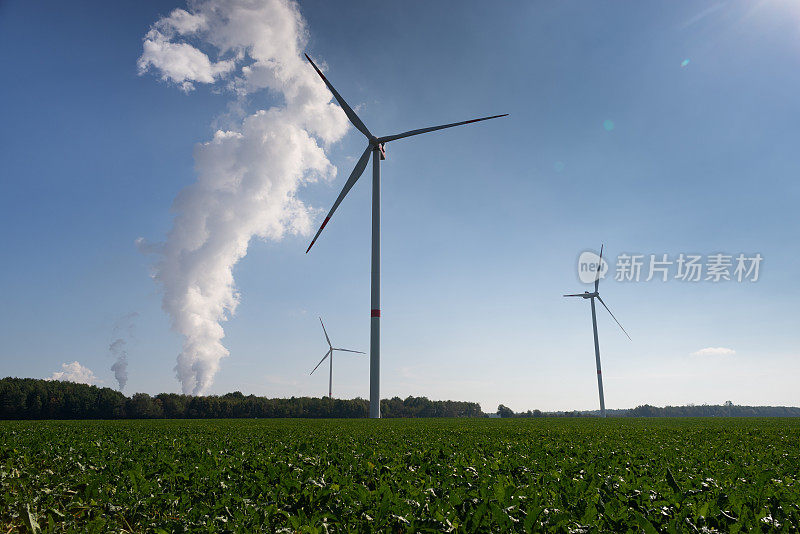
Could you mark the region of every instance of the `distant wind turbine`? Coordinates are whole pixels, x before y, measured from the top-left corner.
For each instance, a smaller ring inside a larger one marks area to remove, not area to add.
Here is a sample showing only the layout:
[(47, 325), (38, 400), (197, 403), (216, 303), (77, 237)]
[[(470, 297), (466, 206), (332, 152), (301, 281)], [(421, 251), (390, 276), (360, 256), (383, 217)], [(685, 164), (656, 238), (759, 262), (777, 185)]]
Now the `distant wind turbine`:
[(348, 352), (361, 354), (365, 354), (364, 352), (340, 348), (333, 348), (323, 323), (320, 316), (320, 320), (326, 339), (329, 346), (329, 350), (323, 358), (311, 372), (312, 375), (320, 365), (324, 362), (326, 358), (330, 358), (329, 365), (330, 363), (329, 380), (329, 398), (332, 398), (332, 370), (333, 352), (336, 351)]
[(403, 133), (381, 137), (374, 136), (314, 63), (306, 53), (308, 60), (324, 82), (351, 122), (368, 139), (368, 145), (356, 165), (305, 253), (309, 251), (341, 202), (365, 170), (371, 151), (373, 164), (372, 209), (371, 289), (370, 365), (370, 418), (380, 418), (380, 237), (380, 161), (386, 158), (384, 145), (391, 141), (443, 129), (506, 116), (507, 114), (498, 115), (409, 131)]
[(591, 305), (592, 319), (594, 339), (599, 396), (601, 412), (601, 417), (606, 418), (606, 413), (601, 368), (599, 345), (597, 327), (595, 305), (595, 297), (601, 303), (619, 326), (630, 341), (631, 338), (599, 295), (599, 281), (602, 268), (602, 260), (603, 246), (601, 243), (600, 259), (598, 263), (597, 272), (594, 284), (594, 292), (591, 293), (587, 291), (581, 294), (576, 294), (562, 295), (565, 297), (581, 297), (585, 299), (590, 299)]

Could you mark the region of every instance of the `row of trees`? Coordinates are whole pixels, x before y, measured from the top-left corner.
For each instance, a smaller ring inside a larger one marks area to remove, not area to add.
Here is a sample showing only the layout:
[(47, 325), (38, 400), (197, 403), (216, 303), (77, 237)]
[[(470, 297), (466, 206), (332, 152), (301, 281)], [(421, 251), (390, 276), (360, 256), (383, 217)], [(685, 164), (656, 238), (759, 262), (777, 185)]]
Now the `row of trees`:
[[(369, 401), (360, 398), (348, 400), (340, 399), (297, 397), (281, 399), (272, 399), (234, 392), (221, 396), (198, 396), (164, 393), (152, 397), (145, 393), (137, 393), (129, 398), (116, 390), (68, 382), (12, 378), (0, 379), (0, 419), (81, 419), (168, 418), (366, 418), (369, 412)], [(478, 403), (450, 401), (433, 401), (423, 397), (409, 397), (405, 399), (396, 398), (381, 400), (381, 412), (384, 417), (479, 417), (484, 416)]]
[[(624, 410), (608, 410), (608, 417), (800, 417), (800, 408), (796, 407), (768, 406), (740, 406), (728, 401), (722, 405), (695, 405), (656, 407), (649, 405), (642, 405), (632, 409)], [(541, 417), (599, 417), (599, 411), (543, 412), (537, 410), (515, 413), (509, 408), (501, 404), (498, 408), (497, 413), (500, 417), (532, 418)]]
[(497, 415), (502, 418), (526, 418), (557, 417), (590, 417), (598, 415), (592, 412), (570, 411), (572, 412), (543, 412), (538, 409), (515, 413), (514, 411), (502, 404), (498, 406)]
[(739, 406), (729, 401), (722, 405), (701, 405), (675, 406), (657, 407), (649, 405), (643, 405), (627, 411), (624, 416), (631, 417), (800, 417), (800, 408), (796, 407), (770, 406)]
[[(153, 397), (145, 393), (137, 393), (130, 397), (112, 389), (68, 382), (12, 378), (0, 379), (0, 419), (111, 419), (136, 418), (367, 418), (370, 404), (364, 399), (338, 399), (299, 397), (272, 399), (234, 392), (221, 396), (195, 396), (167, 393), (162, 393)], [(618, 417), (800, 417), (800, 408), (791, 407), (749, 406), (738, 406), (729, 401), (723, 405), (679, 406), (656, 407), (645, 405), (629, 410), (610, 410), (610, 415)], [(381, 400), (381, 415), (388, 418), (443, 417), (485, 417), (478, 403), (451, 401), (433, 401), (423, 397), (394, 398)], [(564, 412), (552, 413), (536, 410), (518, 413), (501, 404), (496, 413), (502, 417), (597, 417), (597, 412)]]

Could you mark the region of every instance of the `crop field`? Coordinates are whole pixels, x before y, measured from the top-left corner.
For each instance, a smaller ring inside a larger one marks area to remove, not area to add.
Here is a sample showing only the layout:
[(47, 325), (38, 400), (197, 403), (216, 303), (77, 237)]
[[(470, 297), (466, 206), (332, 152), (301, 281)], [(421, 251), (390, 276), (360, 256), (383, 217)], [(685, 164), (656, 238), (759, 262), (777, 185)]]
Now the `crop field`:
[(365, 532), (477, 532), (533, 531), (580, 532), (610, 531), (675, 532), (798, 531), (800, 525), (800, 421), (789, 419), (609, 419), (417, 420), (200, 420), (0, 422), (0, 527), (2, 531), (83, 532)]

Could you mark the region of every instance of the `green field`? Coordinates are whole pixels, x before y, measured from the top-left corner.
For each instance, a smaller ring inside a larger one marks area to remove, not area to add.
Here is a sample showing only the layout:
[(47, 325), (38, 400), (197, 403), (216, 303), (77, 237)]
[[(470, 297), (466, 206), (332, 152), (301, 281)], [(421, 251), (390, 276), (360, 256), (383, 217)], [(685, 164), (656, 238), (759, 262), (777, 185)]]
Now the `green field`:
[(548, 531), (571, 532), (615, 531), (672, 532), (797, 531), (800, 527), (800, 419), (551, 419), (529, 420), (443, 419), (434, 420), (376, 420), (52, 421), (0, 422), (1, 532), (35, 530), (62, 532), (156, 532), (205, 531), (209, 532), (508, 531)]

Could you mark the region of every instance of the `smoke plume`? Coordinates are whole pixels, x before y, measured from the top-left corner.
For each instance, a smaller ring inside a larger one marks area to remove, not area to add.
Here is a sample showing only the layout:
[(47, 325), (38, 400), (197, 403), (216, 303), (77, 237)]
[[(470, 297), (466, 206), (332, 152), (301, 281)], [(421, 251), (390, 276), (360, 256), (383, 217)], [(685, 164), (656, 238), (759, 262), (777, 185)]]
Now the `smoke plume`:
[(120, 391), (124, 390), (126, 384), (128, 379), (128, 375), (127, 371), (128, 365), (128, 355), (125, 349), (126, 342), (123, 338), (118, 338), (109, 345), (109, 350), (111, 354), (115, 359), (114, 363), (111, 367), (119, 386)]
[(113, 335), (118, 338), (111, 342), (109, 346), (109, 353), (115, 360), (111, 367), (119, 387), (120, 391), (124, 390), (128, 380), (128, 353), (126, 348), (129, 340), (134, 339), (134, 329), (135, 325), (134, 321), (138, 316), (138, 312), (132, 312), (123, 316), (116, 321), (113, 328)]
[(296, 195), (301, 184), (334, 177), (336, 170), (329, 162), (322, 147), (341, 138), (347, 130), (347, 118), (332, 101), (327, 89), (302, 56), (307, 40), (307, 28), (295, 2), (287, 0), (195, 0), (155, 22), (144, 38), (143, 52), (138, 62), (140, 73), (151, 71), (188, 93), (201, 84), (217, 84), (231, 95), (231, 109), (244, 109), (251, 94), (265, 89), (279, 104), (238, 118), (234, 128), (216, 131), (212, 139), (197, 146), (194, 153), (197, 181), (180, 191), (173, 204), (174, 222), (164, 243), (149, 246), (139, 239), (139, 245), (158, 254), (153, 276), (163, 289), (162, 307), (170, 316), (173, 329), (185, 338), (175, 369), (184, 393), (201, 394), (207, 390), (228, 351), (222, 344), (224, 333), (222, 325), (236, 310), (239, 299), (231, 269), (246, 255), (251, 238), (278, 240), (288, 233), (308, 234), (313, 213)]

